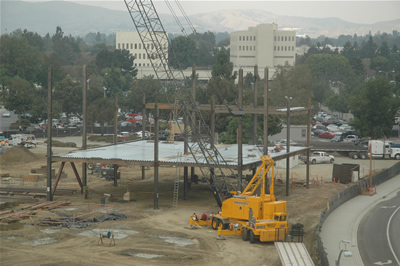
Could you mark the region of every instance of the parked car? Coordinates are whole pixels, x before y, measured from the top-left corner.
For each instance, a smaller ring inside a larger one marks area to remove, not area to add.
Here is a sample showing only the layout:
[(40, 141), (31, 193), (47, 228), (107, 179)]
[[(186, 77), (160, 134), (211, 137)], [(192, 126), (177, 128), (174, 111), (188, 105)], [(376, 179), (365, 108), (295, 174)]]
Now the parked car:
[(338, 131), (338, 126), (335, 124), (331, 124), (326, 127), (327, 129), (327, 131), (332, 132)]
[(335, 137), (331, 139), (331, 142), (342, 142), (343, 140), (343, 139), (342, 135), (336, 135)]
[(8, 111), (4, 111), (2, 115), (2, 117), (7, 117), (7, 118), (11, 116), (11, 113)]
[(316, 130), (312, 130), (312, 132), (314, 135), (315, 136), (319, 136), (319, 134), (327, 132), (325, 131), (327, 130), (318, 129), (314, 129)]
[(328, 130), (326, 126), (321, 124), (317, 124), (313, 126), (312, 126), (311, 130), (320, 129), (325, 130), (323, 131), (327, 131)]
[(120, 126), (124, 127), (128, 126), (132, 126), (134, 124), (132, 122), (128, 121), (124, 121), (120, 123)]
[(343, 142), (354, 142), (359, 139), (358, 136), (354, 135), (347, 135), (347, 136), (343, 138)]
[(318, 135), (320, 138), (324, 138), (331, 139), (335, 137), (336, 135), (330, 132), (324, 131), (326, 132), (321, 133)]

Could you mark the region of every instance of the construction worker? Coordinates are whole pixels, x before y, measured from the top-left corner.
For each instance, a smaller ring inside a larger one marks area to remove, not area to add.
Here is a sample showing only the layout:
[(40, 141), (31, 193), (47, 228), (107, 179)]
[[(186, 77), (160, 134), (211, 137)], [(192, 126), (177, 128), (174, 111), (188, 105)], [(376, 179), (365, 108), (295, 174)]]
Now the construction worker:
[(1, 141), (1, 146), (5, 146), (5, 141), (3, 141), (5, 140)]
[(208, 216), (207, 220), (211, 219), (215, 216), (214, 212), (213, 212)]
[(201, 221), (202, 220), (206, 221), (207, 220), (207, 216), (204, 211), (201, 217)]
[(192, 218), (193, 221), (199, 221), (199, 219), (196, 213), (193, 213)]

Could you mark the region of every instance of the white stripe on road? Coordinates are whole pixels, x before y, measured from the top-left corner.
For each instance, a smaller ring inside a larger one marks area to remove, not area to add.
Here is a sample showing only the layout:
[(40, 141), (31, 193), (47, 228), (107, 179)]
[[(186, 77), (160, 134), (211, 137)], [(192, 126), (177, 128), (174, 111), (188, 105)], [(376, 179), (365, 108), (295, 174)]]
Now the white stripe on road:
[(395, 253), (391, 244), (389, 232), (389, 230), (392, 218), (393, 218), (396, 213), (400, 208), (400, 207), (398, 207), (391, 216), (388, 222), (387, 226), (387, 230), (386, 230), (388, 242), (390, 249), (398, 265), (400, 265), (400, 262)]

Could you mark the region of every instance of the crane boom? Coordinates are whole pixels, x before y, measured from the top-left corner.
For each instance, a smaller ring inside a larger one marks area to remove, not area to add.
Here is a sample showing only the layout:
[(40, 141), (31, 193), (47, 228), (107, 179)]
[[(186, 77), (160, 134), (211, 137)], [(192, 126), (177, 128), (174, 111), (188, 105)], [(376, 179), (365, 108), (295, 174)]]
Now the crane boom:
[[(183, 114), (188, 122), (185, 138), (191, 135), (192, 142), (188, 144), (188, 148), (204, 176), (210, 176), (210, 180), (209, 185), (218, 204), (221, 208), (223, 199), (239, 193), (240, 188), (244, 187), (240, 182), (238, 175), (234, 173), (213, 143), (210, 143), (211, 137), (209, 126), (205, 123), (197, 103), (194, 99), (192, 94), (181, 88), (185, 78), (181, 69), (176, 70), (170, 67), (168, 63), (168, 56), (175, 56), (171, 50), (172, 54), (168, 55), (168, 48), (169, 42), (167, 34), (162, 25), (161, 21), (151, 0), (124, 0), (133, 22), (138, 32), (143, 45), (157, 77), (159, 81), (164, 81), (176, 89), (176, 96), (179, 102), (180, 107), (179, 109)], [(169, 102), (172, 110), (174, 103)], [(180, 115), (174, 112), (174, 116)], [(173, 120), (177, 120), (176, 116)]]

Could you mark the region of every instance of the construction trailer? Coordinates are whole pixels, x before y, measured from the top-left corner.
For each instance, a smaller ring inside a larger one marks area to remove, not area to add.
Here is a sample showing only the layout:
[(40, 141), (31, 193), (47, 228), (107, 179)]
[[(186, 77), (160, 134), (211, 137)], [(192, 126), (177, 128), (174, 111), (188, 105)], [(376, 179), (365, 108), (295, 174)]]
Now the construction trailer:
[[(218, 230), (218, 235), (235, 235), (242, 236), (243, 240), (250, 240), (250, 243), (254, 243), (258, 239), (262, 242), (284, 241), (289, 231), (287, 219), (287, 201), (276, 201), (274, 193), (274, 162), (270, 155), (264, 155), (259, 158), (261, 158), (262, 164), (244, 190), (240, 193), (233, 191), (230, 193), (234, 196), (223, 201), (221, 209), (221, 212), (206, 220), (195, 220), (190, 216), (190, 225), (210, 225), (214, 230)], [(271, 171), (270, 179), (269, 194), (266, 193), (267, 185), (267, 179), (266, 174)]]

